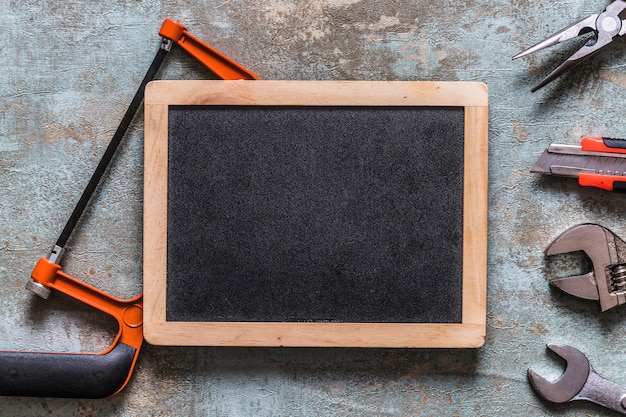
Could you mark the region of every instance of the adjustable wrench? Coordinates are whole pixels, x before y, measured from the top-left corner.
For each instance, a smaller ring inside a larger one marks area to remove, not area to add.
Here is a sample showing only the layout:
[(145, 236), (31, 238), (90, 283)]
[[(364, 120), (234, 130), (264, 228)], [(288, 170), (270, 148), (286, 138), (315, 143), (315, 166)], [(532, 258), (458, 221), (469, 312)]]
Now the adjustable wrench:
[(563, 403), (572, 401), (583, 400), (592, 402), (622, 414), (626, 416), (626, 387), (620, 386), (603, 378), (594, 371), (585, 355), (571, 346), (555, 344), (548, 344), (547, 348), (565, 360), (567, 364), (566, 369), (562, 376), (555, 382), (549, 382), (531, 369), (528, 370), (528, 377), (533, 387), (540, 396), (553, 403)]
[(601, 311), (605, 311), (618, 305), (626, 303), (626, 242), (608, 229), (597, 224), (585, 223), (572, 227), (559, 236), (545, 251), (548, 256), (578, 251), (583, 251), (592, 262), (593, 270), (583, 275), (555, 279), (551, 280), (550, 284), (570, 294), (581, 298), (600, 301)]
[(143, 301), (142, 294), (128, 300), (121, 300), (82, 282), (63, 272), (59, 264), (64, 252), (64, 247), (95, 190), (142, 101), (147, 83), (155, 78), (160, 66), (173, 44), (178, 44), (221, 79), (257, 79), (256, 75), (188, 33), (183, 25), (170, 19), (165, 19), (159, 32), (162, 38), (161, 46), (99, 163), (48, 258), (41, 258), (33, 270), (27, 288), (42, 298), (48, 298), (52, 288), (114, 317), (119, 325), (118, 332), (110, 347), (99, 353), (70, 353), (7, 351), (0, 351), (0, 395), (9, 396), (61, 397), (84, 398), (102, 398), (116, 394), (124, 388), (130, 379), (143, 341)]

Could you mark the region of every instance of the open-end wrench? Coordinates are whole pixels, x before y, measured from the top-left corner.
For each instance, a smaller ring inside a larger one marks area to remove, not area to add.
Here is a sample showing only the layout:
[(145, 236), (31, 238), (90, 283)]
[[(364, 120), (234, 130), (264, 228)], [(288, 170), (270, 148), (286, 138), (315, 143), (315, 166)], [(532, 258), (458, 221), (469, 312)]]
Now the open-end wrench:
[(601, 311), (605, 311), (618, 305), (626, 303), (626, 243), (614, 233), (605, 227), (596, 224), (586, 223), (572, 227), (559, 236), (545, 251), (548, 256), (579, 251), (583, 251), (592, 262), (593, 270), (582, 275), (553, 279), (550, 284), (570, 294), (584, 299), (599, 300)]
[(578, 350), (568, 345), (548, 344), (547, 348), (566, 361), (566, 370), (560, 378), (554, 382), (549, 382), (531, 369), (528, 370), (528, 377), (533, 387), (540, 396), (553, 403), (564, 403), (572, 401), (583, 400), (592, 402), (622, 414), (626, 416), (626, 387), (618, 385), (603, 378), (594, 371), (585, 355)]

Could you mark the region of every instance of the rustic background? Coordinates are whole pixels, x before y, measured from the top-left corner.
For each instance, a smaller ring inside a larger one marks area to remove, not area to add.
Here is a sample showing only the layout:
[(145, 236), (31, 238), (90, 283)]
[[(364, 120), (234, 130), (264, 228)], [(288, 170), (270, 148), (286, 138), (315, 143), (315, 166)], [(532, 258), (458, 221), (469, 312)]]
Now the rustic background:
[[(626, 320), (624, 307), (600, 314), (596, 303), (582, 301), (549, 289), (546, 277), (573, 273), (550, 267), (542, 254), (547, 245), (566, 228), (582, 222), (598, 222), (626, 238), (626, 196), (577, 186), (575, 180), (544, 178), (528, 173), (531, 165), (549, 143), (576, 144), (582, 135), (626, 136), (623, 106), (626, 83), (626, 44), (620, 41), (563, 78), (532, 95), (528, 89), (582, 44), (574, 41), (514, 62), (511, 56), (571, 22), (602, 10), (608, 1), (474, 0), (470, 1), (346, 0), (297, 1), (277, 0), (66, 1), (0, 0), (0, 31), (4, 42), (0, 57), (0, 350), (95, 351), (107, 348), (117, 329), (111, 319), (57, 294), (44, 302), (23, 288), (37, 259), (49, 252), (105, 148), (159, 46), (158, 29), (166, 16), (184, 23), (191, 33), (242, 63), (264, 79), (339, 80), (453, 80), (486, 82), (490, 90), (488, 330), (485, 347), (474, 350), (172, 348), (145, 345), (129, 386), (118, 396), (102, 400), (0, 398), (0, 416), (165, 416), (174, 415), (241, 416), (501, 416), (517, 414), (532, 416), (614, 415), (596, 406), (583, 403), (554, 406), (539, 400), (525, 379), (528, 366), (556, 378), (562, 366), (544, 351), (545, 342), (566, 342), (586, 352), (600, 374), (626, 386)], [(129, 298), (142, 290), (142, 114), (135, 121), (99, 191), (67, 247), (63, 270), (121, 298)], [(213, 76), (178, 48), (167, 59), (158, 77), (164, 79), (205, 79)], [(574, 258), (571, 270), (587, 266)]]

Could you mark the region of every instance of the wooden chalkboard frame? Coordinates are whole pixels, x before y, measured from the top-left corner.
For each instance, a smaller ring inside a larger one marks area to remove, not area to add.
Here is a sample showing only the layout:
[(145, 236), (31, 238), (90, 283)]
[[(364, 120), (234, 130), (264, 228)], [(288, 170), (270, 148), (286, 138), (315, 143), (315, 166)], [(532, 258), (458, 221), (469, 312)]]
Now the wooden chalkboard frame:
[[(159, 345), (205, 346), (272, 346), (458, 348), (483, 346), (486, 334), (487, 228), (488, 93), (486, 84), (475, 82), (327, 81), (154, 81), (147, 86), (145, 97), (144, 258), (144, 336), (149, 343)], [(321, 322), (171, 322), (166, 319), (167, 267), (168, 107), (173, 105), (298, 106), (453, 106), (464, 108), (465, 134), (464, 161), (462, 323), (343, 323)]]

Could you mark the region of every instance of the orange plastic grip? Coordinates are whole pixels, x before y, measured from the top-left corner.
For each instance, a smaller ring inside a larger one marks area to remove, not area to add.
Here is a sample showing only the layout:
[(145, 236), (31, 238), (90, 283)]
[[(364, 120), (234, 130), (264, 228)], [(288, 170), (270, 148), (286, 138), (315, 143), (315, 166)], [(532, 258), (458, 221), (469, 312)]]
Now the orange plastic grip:
[(580, 143), (582, 151), (594, 152), (617, 153), (626, 154), (626, 148), (609, 147), (605, 143), (605, 138), (599, 137), (586, 136), (581, 139)]
[(599, 188), (610, 191), (624, 191), (626, 184), (626, 177), (622, 176), (609, 175), (605, 175), (586, 173), (580, 173), (578, 177), (578, 181), (579, 185), (584, 186), (589, 186)]
[(189, 33), (185, 26), (173, 20), (168, 18), (163, 23), (159, 32), (160, 35), (175, 42), (179, 45), (219, 77), (226, 80), (255, 80), (259, 78), (256, 75), (230, 58), (218, 51), (214, 49)]
[(55, 289), (69, 296), (103, 312), (115, 318), (119, 326), (119, 330), (112, 344), (100, 354), (106, 354), (115, 348), (118, 343), (122, 343), (135, 349), (131, 367), (125, 382), (117, 391), (121, 391), (130, 379), (135, 364), (143, 342), (143, 295), (141, 294), (131, 299), (123, 300), (115, 297), (70, 276), (62, 271), (60, 266), (42, 257), (38, 262), (32, 272), (32, 279), (48, 288)]

